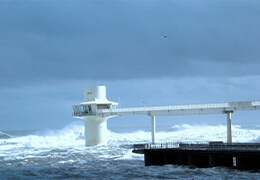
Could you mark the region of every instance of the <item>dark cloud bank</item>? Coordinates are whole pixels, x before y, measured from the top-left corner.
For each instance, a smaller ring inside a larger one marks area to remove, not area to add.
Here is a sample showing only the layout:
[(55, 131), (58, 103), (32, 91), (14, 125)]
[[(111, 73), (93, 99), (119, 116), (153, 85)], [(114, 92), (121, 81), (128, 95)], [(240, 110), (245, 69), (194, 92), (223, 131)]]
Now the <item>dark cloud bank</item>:
[[(22, 2), (16, 1), (10, 2), (6, 1), (1, 3), (0, 12), (0, 32), (1, 36), (0, 45), (0, 86), (4, 87), (53, 80), (80, 80), (87, 79), (106, 80), (140, 78), (180, 77), (187, 76), (237, 76), (260, 75), (260, 50), (260, 3), (256, 1), (145, 1), (112, 1), (108, 2), (104, 1), (73, 2), (69, 1), (34, 1)], [(168, 38), (162, 37), (163, 32)]]

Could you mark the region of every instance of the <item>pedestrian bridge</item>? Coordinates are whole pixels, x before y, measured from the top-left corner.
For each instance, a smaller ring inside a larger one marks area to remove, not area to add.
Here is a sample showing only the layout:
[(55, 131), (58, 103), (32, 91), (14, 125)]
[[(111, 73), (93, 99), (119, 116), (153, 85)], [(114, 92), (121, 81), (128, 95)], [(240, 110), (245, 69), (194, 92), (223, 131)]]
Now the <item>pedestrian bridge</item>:
[(227, 143), (232, 143), (231, 120), (231, 114), (238, 111), (251, 110), (260, 110), (260, 101), (227, 102), (221, 103), (192, 104), (184, 105), (159, 106), (141, 107), (118, 108), (118, 103), (109, 101), (106, 98), (106, 86), (94, 86), (92, 87), (85, 87), (85, 101), (82, 103), (73, 106), (73, 116), (85, 120), (85, 127), (86, 145), (93, 145), (97, 144), (102, 143), (105, 138), (103, 134), (107, 127), (106, 123), (107, 119), (114, 116), (135, 115), (146, 115), (151, 117), (151, 129), (152, 143), (155, 144), (155, 116), (171, 116), (194, 115), (221, 114), (227, 114)]
[(220, 103), (198, 104), (182, 105), (160, 106), (143, 107), (121, 108), (101, 109), (97, 111), (96, 115), (99, 116), (110, 116), (117, 115), (115, 116), (132, 115), (138, 115), (159, 116), (170, 116), (191, 115), (216, 114), (225, 114), (228, 112), (234, 113), (235, 111), (248, 110), (255, 110), (260, 109), (260, 101), (246, 101), (244, 102), (236, 102)]

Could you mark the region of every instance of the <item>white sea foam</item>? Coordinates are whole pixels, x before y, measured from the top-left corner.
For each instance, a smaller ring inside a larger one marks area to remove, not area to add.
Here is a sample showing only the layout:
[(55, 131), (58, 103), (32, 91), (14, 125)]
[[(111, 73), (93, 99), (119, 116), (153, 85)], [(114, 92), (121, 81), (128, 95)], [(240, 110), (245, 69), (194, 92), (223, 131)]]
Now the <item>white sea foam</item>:
[[(84, 147), (84, 127), (83, 123), (71, 123), (61, 130), (55, 131), (51, 131), (49, 130), (40, 135), (35, 134), (24, 136), (0, 140), (0, 157), (4, 157), (5, 160), (10, 159), (20, 159), (37, 157), (41, 158), (44, 153), (44, 158), (48, 157), (48, 152), (52, 152), (52, 155), (62, 156), (63, 151), (80, 154), (88, 153), (88, 156), (98, 156), (102, 158), (139, 159), (141, 156), (131, 153), (131, 144), (140, 143), (149, 143), (151, 140), (151, 132), (139, 130), (129, 133), (117, 133), (108, 131), (108, 141), (107, 145), (103, 145), (92, 147)], [(193, 141), (226, 141), (226, 126), (220, 125), (215, 126), (205, 125), (197, 125), (193, 126), (186, 124), (182, 124), (184, 125), (172, 126), (172, 131), (162, 131), (156, 132), (156, 142), (170, 142)], [(239, 126), (232, 125), (232, 134), (233, 142), (260, 142), (260, 130), (253, 130), (243, 129)], [(61, 161), (60, 163), (65, 163)]]
[(72, 147), (80, 143), (81, 143), (82, 140), (77, 139), (83, 134), (84, 130), (84, 127), (80, 125), (75, 125), (67, 126), (63, 129), (58, 131), (49, 131), (51, 130), (46, 131), (44, 135), (31, 135), (13, 138), (4, 141), (12, 145), (13, 146), (20, 147), (24, 147), (43, 148), (47, 148), (51, 147), (56, 148), (61, 148), (68, 147), (72, 146)]
[[(191, 141), (226, 141), (227, 131), (226, 126), (220, 125), (215, 126), (205, 125), (197, 125), (193, 126), (186, 124), (180, 125), (172, 127), (173, 131), (164, 131), (156, 132), (156, 142), (170, 142)], [(151, 138), (151, 133), (143, 131), (138, 131), (131, 133), (119, 133), (121, 134), (110, 132), (110, 141), (127, 141), (135, 143), (150, 142)], [(255, 140), (260, 134), (260, 130), (253, 130), (243, 129), (237, 125), (232, 125), (232, 134), (233, 142), (249, 142)]]

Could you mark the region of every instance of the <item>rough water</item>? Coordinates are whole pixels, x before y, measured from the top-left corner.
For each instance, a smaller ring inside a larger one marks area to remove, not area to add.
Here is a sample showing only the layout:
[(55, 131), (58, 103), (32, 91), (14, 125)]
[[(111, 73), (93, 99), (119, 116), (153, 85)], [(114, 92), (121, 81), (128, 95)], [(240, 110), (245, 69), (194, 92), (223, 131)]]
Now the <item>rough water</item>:
[[(167, 165), (163, 166), (154, 166), (144, 167), (143, 155), (135, 154), (132, 153), (132, 144), (139, 143), (149, 143), (151, 138), (150, 132), (141, 130), (128, 130), (127, 132), (117, 129), (113, 129), (108, 132), (109, 142), (105, 145), (101, 145), (93, 147), (84, 147), (84, 127), (83, 123), (75, 122), (68, 125), (61, 130), (31, 131), (24, 131), (0, 132), (0, 179), (260, 179), (260, 171), (243, 171), (230, 168), (221, 167), (207, 168), (196, 168), (192, 166)], [(170, 127), (159, 130), (156, 134), (156, 142), (204, 141), (215, 140), (226, 141), (226, 127), (221, 125), (213, 126), (192, 126), (184, 124)], [(232, 132), (234, 142), (259, 142), (260, 132), (260, 128), (249, 128), (245, 129), (239, 126), (233, 126)]]

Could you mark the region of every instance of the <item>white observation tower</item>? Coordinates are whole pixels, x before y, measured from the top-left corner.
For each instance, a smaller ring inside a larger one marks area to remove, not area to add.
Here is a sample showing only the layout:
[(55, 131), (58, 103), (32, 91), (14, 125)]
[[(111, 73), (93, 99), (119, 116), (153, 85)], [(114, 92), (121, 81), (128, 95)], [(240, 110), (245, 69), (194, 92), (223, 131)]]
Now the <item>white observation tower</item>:
[(75, 105), (73, 106), (74, 114), (75, 117), (82, 119), (85, 121), (85, 145), (87, 146), (91, 146), (99, 144), (102, 144), (107, 142), (107, 119), (113, 116), (97, 116), (97, 111), (100, 109), (104, 109), (117, 108), (118, 104), (118, 103), (108, 101), (106, 98), (106, 86), (92, 86), (88, 87), (84, 87), (84, 102), (80, 103), (79, 105)]

